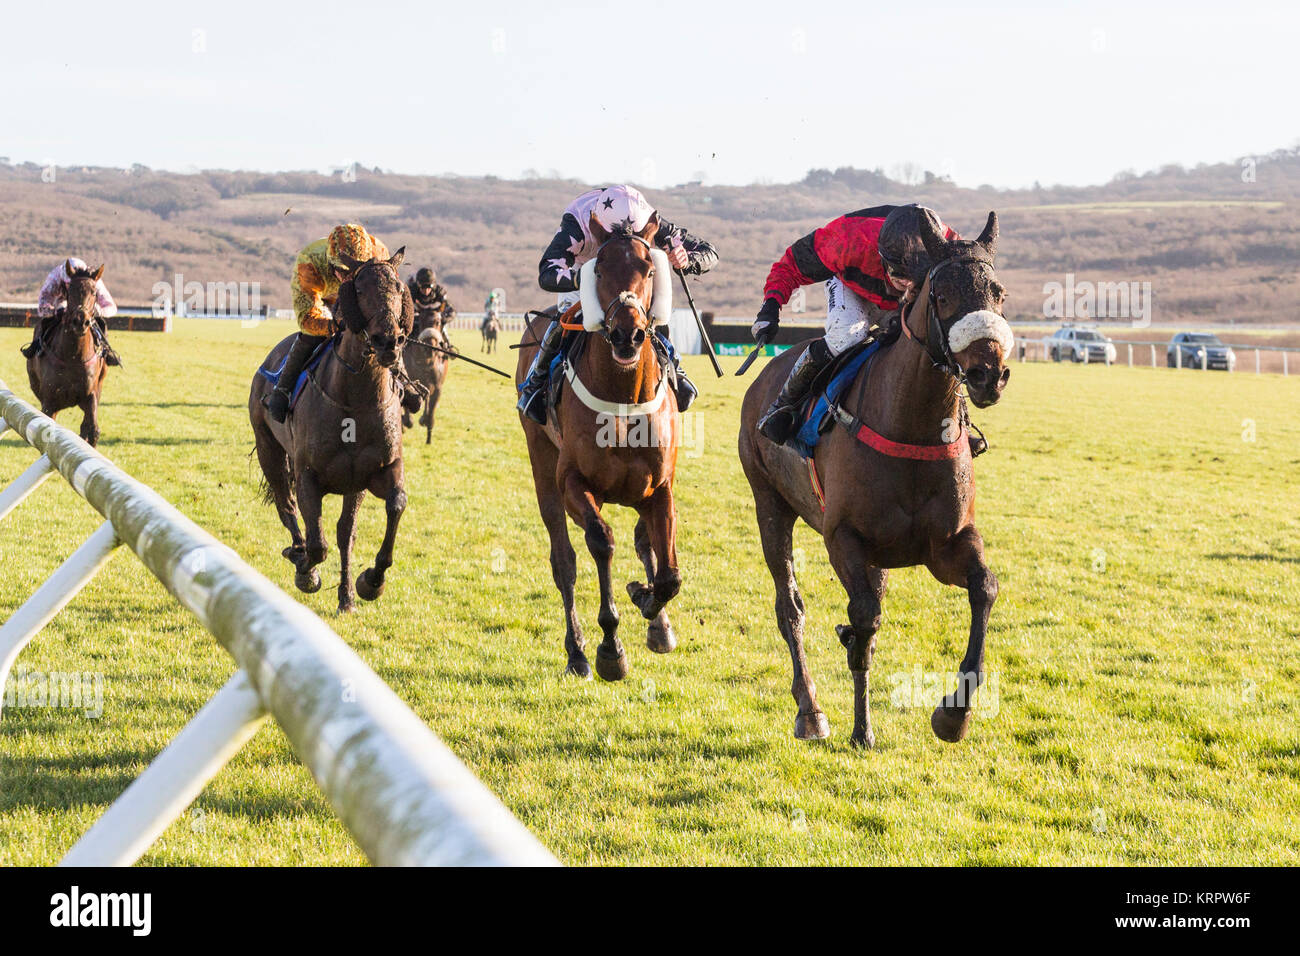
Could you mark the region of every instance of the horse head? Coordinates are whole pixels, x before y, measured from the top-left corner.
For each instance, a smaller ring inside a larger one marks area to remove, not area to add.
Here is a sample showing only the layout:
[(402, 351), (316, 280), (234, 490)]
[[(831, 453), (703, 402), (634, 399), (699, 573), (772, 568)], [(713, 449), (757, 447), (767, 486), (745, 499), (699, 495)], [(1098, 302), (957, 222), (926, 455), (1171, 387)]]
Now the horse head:
[(374, 356), (378, 363), (387, 368), (396, 367), (414, 322), (414, 304), (407, 285), (400, 279), (398, 269), (404, 257), (404, 246), (387, 260), (359, 261), (344, 257), (344, 268), (337, 271), (341, 282), (336, 308), (342, 328), (360, 338), (367, 356)]
[(583, 300), (583, 324), (588, 330), (601, 332), (609, 342), (615, 363), (628, 369), (638, 364), (652, 325), (652, 314), (656, 288), (662, 289), (665, 280), (670, 278), (665, 256), (650, 243), (660, 225), (657, 212), (638, 233), (628, 229), (604, 230), (593, 215), (590, 225), (593, 237), (599, 245), (597, 255), (583, 270), (580, 287)]
[(1005, 288), (997, 279), (993, 268), (999, 226), (996, 213), (990, 212), (983, 232), (974, 240), (946, 240), (931, 217), (924, 218), (920, 233), (931, 264), (922, 281), (918, 276), (918, 290), (915, 301), (909, 305), (904, 321), (911, 324), (914, 313), (923, 309), (927, 324), (919, 333), (913, 324), (907, 328), (923, 344), (933, 361), (967, 386), (970, 399), (978, 407), (987, 407), (997, 403), (1010, 376), (1008, 362), (1015, 339), (1002, 313), (1006, 295)]
[(98, 282), (106, 268), (102, 265), (96, 270), (92, 271), (87, 268), (75, 268), (69, 259), (65, 264), (65, 269), (68, 279), (65, 285), (64, 297), (66, 302), (62, 320), (64, 328), (76, 336), (88, 335), (96, 311)]

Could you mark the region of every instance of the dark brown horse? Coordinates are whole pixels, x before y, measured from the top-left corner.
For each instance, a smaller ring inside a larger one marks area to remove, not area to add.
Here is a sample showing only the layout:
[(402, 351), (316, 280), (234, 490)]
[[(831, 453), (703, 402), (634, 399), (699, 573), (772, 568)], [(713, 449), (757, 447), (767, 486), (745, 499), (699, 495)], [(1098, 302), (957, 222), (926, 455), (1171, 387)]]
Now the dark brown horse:
[(497, 351), (497, 345), (501, 324), (499, 316), (493, 312), (486, 315), (481, 324), (480, 328), (482, 341), (480, 350), (486, 353), (493, 353)]
[(1005, 295), (992, 270), (998, 219), (992, 213), (978, 241), (945, 241), (928, 221), (922, 236), (933, 267), (921, 280), (915, 300), (903, 310), (901, 338), (876, 354), (840, 399), (843, 416), (819, 441), (814, 460), (824, 495), (823, 511), (807, 464), (790, 449), (776, 446), (757, 431), (756, 420), (774, 399), (799, 349), (791, 349), (768, 365), (746, 393), (738, 450), (752, 489), (764, 555), (775, 584), (777, 623), (793, 660), (793, 693), (797, 706), (795, 736), (802, 739), (825, 738), (829, 732), (805, 658), (803, 643), (804, 608), (792, 567), (792, 528), (800, 517), (822, 535), (833, 568), (849, 596), (849, 625), (838, 629), (855, 685), (852, 744), (874, 746), (869, 709), (869, 669), (880, 624), (889, 568), (925, 565), (940, 582), (968, 589), (972, 623), (956, 691), (943, 699), (932, 715), (932, 729), (942, 740), (956, 742), (966, 734), (975, 689), (982, 682), (985, 635), (998, 584), (984, 559), (982, 539), (974, 524), (975, 491), (969, 445), (959, 410), (959, 388), (964, 381), (972, 403), (982, 408), (997, 402), (1009, 377), (1010, 332), (1000, 314)]
[(107, 369), (103, 347), (95, 334), (96, 287), (104, 272), (102, 264), (97, 270), (75, 270), (69, 261), (65, 267), (70, 278), (66, 292), (66, 307), (48, 324), (42, 349), (27, 361), (29, 383), (41, 406), (41, 411), (52, 418), (61, 410), (78, 406), (84, 412), (79, 436), (93, 447), (100, 437), (98, 409)]
[[(566, 512), (582, 531), (597, 568), (601, 599), (598, 620), (604, 636), (596, 654), (596, 671), (605, 680), (619, 680), (628, 673), (625, 652), (617, 637), (619, 618), (612, 591), (613, 533), (600, 511), (606, 502), (636, 509), (635, 547), (650, 583), (628, 583), (627, 591), (648, 624), (647, 647), (658, 653), (670, 652), (677, 642), (664, 607), (681, 589), (675, 545), (676, 521), (673, 490), (680, 424), (675, 395), (662, 376), (652, 343), (649, 315), (656, 258), (647, 241), (658, 227), (657, 217), (640, 233), (607, 233), (593, 222), (593, 233), (601, 245), (596, 259), (593, 309), (603, 314), (584, 317), (589, 329), (599, 321), (599, 332), (587, 334), (581, 350), (564, 374), (558, 409), (545, 429), (522, 416), (541, 516), (549, 535), (552, 575), (562, 598), (566, 623), (567, 672), (586, 679), (591, 674), (574, 603), (576, 564), (565, 518)], [(551, 316), (544, 313), (525, 331), (524, 341), (538, 341)], [(526, 378), (536, 347), (520, 349), (517, 383)]]
[[(435, 351), (431, 346), (449, 350), (451, 346), (443, 330), (443, 319), (439, 317), (417, 328), (417, 334), (407, 341), (403, 354), (403, 365), (408, 376), (427, 390), (423, 411), (418, 423), (426, 428), (426, 444), (430, 444), (436, 410), (448, 370), (450, 357), (444, 352)], [(403, 428), (410, 428), (413, 424), (412, 415), (404, 409), (402, 417)]]
[[(335, 314), (341, 326), (334, 349), (311, 373), (297, 404), (283, 425), (271, 419), (262, 402), (274, 385), (260, 372), (254, 374), (248, 408), (268, 495), (292, 540), (282, 554), (296, 566), (295, 583), (300, 590), (312, 594), (322, 586), (317, 568), (328, 554), (322, 526), (322, 498), (329, 493), (344, 496), (336, 537), (342, 563), (337, 606), (342, 613), (355, 607), (351, 574), (351, 552), (358, 509), (367, 490), (384, 501), (387, 519), (385, 535), (373, 566), (357, 576), (355, 593), (367, 600), (377, 599), (384, 589), (386, 572), (392, 565), (396, 532), (407, 502), (404, 482), (399, 381), (401, 352), (412, 327), (413, 305), (408, 289), (397, 274), (405, 250), (399, 250), (391, 259), (349, 264), (348, 277), (340, 287)], [(262, 368), (279, 368), (293, 341), (292, 335), (276, 345), (265, 361)], [(299, 507), (307, 530), (305, 541), (298, 522)]]

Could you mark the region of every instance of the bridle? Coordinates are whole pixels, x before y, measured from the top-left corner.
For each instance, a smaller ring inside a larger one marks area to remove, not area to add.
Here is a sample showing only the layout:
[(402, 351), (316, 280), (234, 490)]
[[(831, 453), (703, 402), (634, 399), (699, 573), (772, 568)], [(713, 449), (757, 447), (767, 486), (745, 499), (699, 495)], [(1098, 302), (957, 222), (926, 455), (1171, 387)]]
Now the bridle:
[[(606, 341), (610, 342), (610, 318), (619, 308), (630, 307), (636, 310), (649, 324), (650, 320), (647, 307), (636, 294), (627, 289), (617, 295), (603, 310), (599, 332)], [(638, 234), (619, 232), (609, 237), (597, 250), (595, 258), (599, 261), (599, 256), (605, 247), (614, 242), (622, 240), (638, 242), (649, 252), (652, 250), (652, 245)]]
[(951, 351), (948, 335), (939, 317), (934, 279), (944, 269), (952, 265), (972, 264), (994, 268), (991, 258), (977, 255), (963, 255), (945, 260), (933, 266), (927, 274), (924, 283), (927, 290), (926, 303), (926, 341), (920, 341), (911, 330), (908, 322), (914, 302), (900, 318), (903, 334), (917, 342), (924, 350), (934, 366), (956, 380), (959, 386), (966, 385), (966, 375)]
[[(364, 347), (363, 352), (364, 356), (368, 358), (374, 355), (380, 350), (377, 346), (368, 329), (364, 326), (360, 332), (355, 332), (361, 339)], [(367, 269), (388, 264), (379, 260), (370, 260), (361, 266), (349, 280), (354, 282)], [(407, 333), (399, 325), (398, 331), (395, 339), (395, 348), (399, 356), (400, 365), (400, 356), (408, 337)], [(349, 366), (344, 363), (345, 367), (350, 371), (355, 371)], [(357, 305), (359, 311), (359, 301)]]

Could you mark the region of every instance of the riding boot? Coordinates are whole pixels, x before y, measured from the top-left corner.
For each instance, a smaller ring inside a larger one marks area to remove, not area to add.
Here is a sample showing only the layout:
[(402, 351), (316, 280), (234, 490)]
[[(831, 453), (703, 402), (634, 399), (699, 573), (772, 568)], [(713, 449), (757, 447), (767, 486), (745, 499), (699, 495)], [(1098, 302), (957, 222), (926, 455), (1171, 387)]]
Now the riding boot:
[(108, 366), (121, 366), (121, 361), (120, 357), (109, 343), (107, 337), (107, 320), (100, 316), (96, 316), (95, 320), (99, 330), (98, 335), (99, 341), (103, 351), (104, 360)]
[(799, 406), (818, 375), (834, 358), (824, 339), (818, 338), (797, 359), (777, 398), (759, 420), (758, 429), (765, 436), (777, 444), (783, 444), (795, 431), (796, 417)]
[(690, 406), (698, 395), (698, 389), (689, 379), (681, 365), (678, 353), (671, 345), (668, 326), (664, 325), (661, 330), (655, 330), (661, 341), (667, 346), (665, 350), (673, 365), (674, 373), (674, 390), (677, 400), (678, 412), (685, 412)]
[(288, 415), (292, 392), (303, 368), (314, 351), (328, 337), (308, 335), (304, 332), (299, 332), (287, 356), (276, 386), (265, 401), (270, 417), (277, 422), (283, 423)]
[(553, 320), (541, 338), (540, 346), (525, 380), (519, 387), (520, 397), (517, 403), (517, 409), (531, 420), (545, 426), (547, 413), (546, 388), (549, 376), (550, 365), (559, 349), (562, 339), (563, 331), (558, 320)]
[(43, 349), (44, 340), (47, 327), (54, 320), (54, 316), (46, 316), (39, 318), (33, 329), (33, 337), (31, 342), (19, 348), (21, 353), (25, 358), (33, 358), (40, 354)]

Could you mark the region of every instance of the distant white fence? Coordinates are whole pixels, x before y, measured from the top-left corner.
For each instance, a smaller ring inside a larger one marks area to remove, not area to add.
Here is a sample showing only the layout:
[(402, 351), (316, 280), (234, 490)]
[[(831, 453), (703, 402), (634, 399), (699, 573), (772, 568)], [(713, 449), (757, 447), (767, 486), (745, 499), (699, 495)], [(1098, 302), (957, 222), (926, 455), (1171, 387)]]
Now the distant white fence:
[[(1121, 364), (1130, 367), (1140, 366), (1182, 368), (1208, 371), (1215, 367), (1211, 362), (1208, 349), (1202, 348), (1200, 360), (1184, 358), (1184, 350), (1192, 351), (1194, 344), (1173, 348), (1166, 342), (1111, 340), (1116, 356), (1102, 359), (1090, 357), (1089, 350), (1083, 349), (1076, 360), (1071, 343), (1052, 343), (1047, 339), (1016, 336), (1015, 353), (1019, 361), (1076, 362), (1080, 364)], [(1273, 346), (1240, 345), (1225, 343), (1223, 347), (1231, 349), (1236, 359), (1225, 369), (1230, 372), (1251, 371), (1259, 375), (1266, 371), (1289, 375), (1289, 366), (1300, 359), (1292, 360), (1289, 355), (1300, 353), (1300, 348)], [(1053, 347), (1059, 349), (1059, 359), (1053, 355)]]
[(129, 865), (143, 854), (270, 715), (279, 724), (335, 812), (371, 861), (380, 865), (553, 865), (557, 862), (378, 676), (317, 616), (276, 587), (150, 489), (129, 476), (70, 432), (16, 397), (0, 381), (0, 433), (10, 428), (43, 455), (0, 495), (1, 519), (56, 470), (107, 520), (0, 628), (0, 692), (20, 651), (93, 577), (121, 544), (127, 544), (149, 570), (220, 642), (240, 668), (134, 783), (130, 785), (62, 860), (67, 865)]

